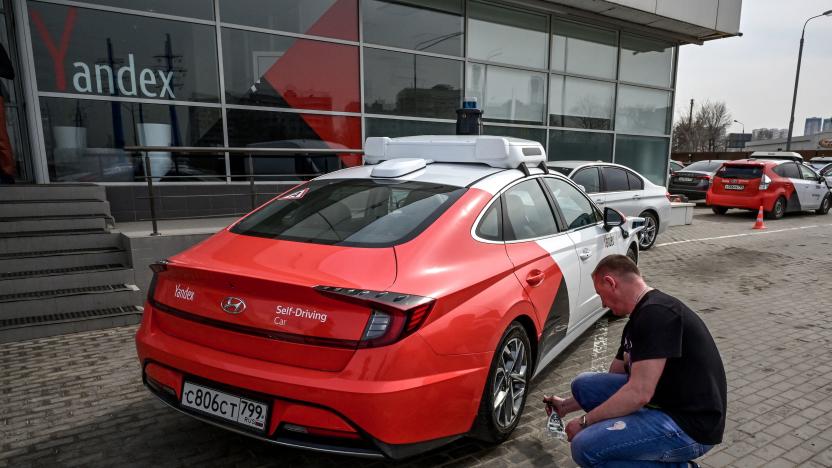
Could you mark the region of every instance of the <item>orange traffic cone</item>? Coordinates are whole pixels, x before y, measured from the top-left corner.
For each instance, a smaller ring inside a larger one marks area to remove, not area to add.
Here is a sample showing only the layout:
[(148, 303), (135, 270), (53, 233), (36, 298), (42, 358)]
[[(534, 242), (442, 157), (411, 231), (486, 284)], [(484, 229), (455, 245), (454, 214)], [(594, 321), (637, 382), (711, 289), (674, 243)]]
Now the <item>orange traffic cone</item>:
[(760, 206), (757, 216), (756, 221), (752, 229), (757, 230), (766, 229), (766, 226), (764, 225), (763, 218), (764, 217), (763, 210), (763, 206)]

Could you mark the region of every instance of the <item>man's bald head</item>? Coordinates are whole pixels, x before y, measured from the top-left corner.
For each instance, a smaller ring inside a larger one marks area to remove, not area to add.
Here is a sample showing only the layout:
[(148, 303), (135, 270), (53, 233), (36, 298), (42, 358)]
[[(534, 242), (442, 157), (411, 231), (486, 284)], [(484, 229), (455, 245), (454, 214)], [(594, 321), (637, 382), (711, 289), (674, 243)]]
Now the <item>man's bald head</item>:
[(603, 258), (597, 265), (592, 274), (592, 278), (600, 278), (604, 276), (612, 276), (627, 281), (642, 277), (638, 267), (628, 256), (615, 254)]

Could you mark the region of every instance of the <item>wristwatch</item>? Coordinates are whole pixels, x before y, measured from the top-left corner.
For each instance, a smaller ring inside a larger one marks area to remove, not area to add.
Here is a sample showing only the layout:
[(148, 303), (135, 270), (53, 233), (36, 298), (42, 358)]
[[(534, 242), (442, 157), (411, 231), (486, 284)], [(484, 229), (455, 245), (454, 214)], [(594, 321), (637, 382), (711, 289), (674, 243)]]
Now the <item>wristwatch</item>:
[(580, 421), (580, 425), (582, 428), (586, 428), (587, 424), (586, 418), (586, 414), (584, 414), (583, 416), (582, 414)]

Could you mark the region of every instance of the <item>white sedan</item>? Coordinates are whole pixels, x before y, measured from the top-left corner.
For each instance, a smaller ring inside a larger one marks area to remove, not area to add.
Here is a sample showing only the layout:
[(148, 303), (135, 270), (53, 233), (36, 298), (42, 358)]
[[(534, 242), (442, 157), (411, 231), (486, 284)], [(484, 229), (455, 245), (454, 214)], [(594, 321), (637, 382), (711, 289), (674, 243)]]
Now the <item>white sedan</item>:
[(600, 208), (609, 207), (616, 209), (627, 216), (637, 216), (645, 219), (644, 228), (640, 235), (640, 250), (647, 250), (655, 244), (657, 237), (667, 229), (671, 208), (665, 187), (654, 184), (633, 170), (621, 165), (601, 162), (579, 161), (549, 161), (547, 167), (568, 177), (584, 188), (585, 191)]

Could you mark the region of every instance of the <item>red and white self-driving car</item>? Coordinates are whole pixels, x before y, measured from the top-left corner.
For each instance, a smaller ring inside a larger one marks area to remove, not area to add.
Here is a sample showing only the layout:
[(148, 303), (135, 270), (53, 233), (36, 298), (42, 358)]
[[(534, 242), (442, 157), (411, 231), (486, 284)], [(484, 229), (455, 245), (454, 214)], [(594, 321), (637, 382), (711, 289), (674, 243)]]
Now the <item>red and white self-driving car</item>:
[(627, 254), (636, 261), (642, 218), (626, 218), (611, 208), (602, 213), (571, 180), (546, 171), (544, 150), (538, 142), (491, 136), (426, 136), (367, 139), (364, 165), (324, 175), (288, 191), (197, 246), (152, 266), (155, 273), (136, 343), (146, 386), (168, 405), (198, 419), (277, 444), (365, 456), (407, 457), (467, 435), (495, 442), (503, 441), (515, 428), (524, 407), (530, 380), (605, 312), (589, 275), (599, 260), (609, 254)]

